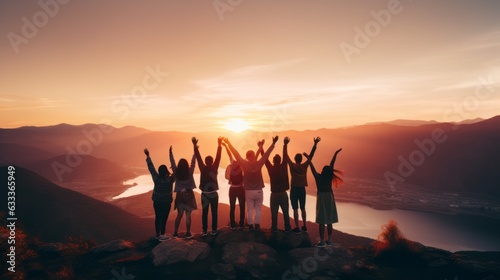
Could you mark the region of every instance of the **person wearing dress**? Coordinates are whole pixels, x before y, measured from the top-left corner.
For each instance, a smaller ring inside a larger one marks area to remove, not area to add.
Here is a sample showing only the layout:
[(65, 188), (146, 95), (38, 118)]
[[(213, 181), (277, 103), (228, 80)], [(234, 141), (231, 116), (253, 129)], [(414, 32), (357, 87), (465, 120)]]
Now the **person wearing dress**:
[[(332, 246), (332, 241), (333, 223), (338, 223), (338, 216), (332, 185), (337, 186), (342, 183), (341, 174), (339, 170), (334, 169), (334, 165), (338, 154), (342, 149), (338, 149), (335, 153), (329, 165), (323, 167), (321, 173), (317, 172), (312, 162), (310, 163), (311, 171), (315, 179), (317, 190), (316, 217), (316, 222), (319, 226), (320, 242), (315, 246), (319, 247)], [(324, 239), (325, 224), (327, 227), (328, 235), (328, 239)], [(311, 157), (304, 153), (307, 158)]]

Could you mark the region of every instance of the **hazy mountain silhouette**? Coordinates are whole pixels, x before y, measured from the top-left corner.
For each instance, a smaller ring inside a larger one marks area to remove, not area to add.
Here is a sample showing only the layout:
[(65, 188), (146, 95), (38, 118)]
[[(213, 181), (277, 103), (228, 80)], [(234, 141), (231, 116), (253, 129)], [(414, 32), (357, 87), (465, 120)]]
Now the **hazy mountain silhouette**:
[[(215, 153), (217, 137), (221, 135), (228, 136), (236, 147), (241, 151), (251, 148), (256, 148), (256, 142), (263, 138), (270, 139), (273, 134), (277, 134), (282, 138), (289, 135), (292, 140), (289, 147), (289, 153), (308, 152), (311, 148), (313, 136), (322, 136), (314, 161), (317, 166), (327, 164), (335, 150), (342, 147), (344, 152), (339, 156), (336, 166), (345, 171), (346, 177), (370, 179), (384, 181), (388, 172), (398, 176), (406, 183), (414, 184), (440, 191), (466, 191), (499, 195), (500, 173), (498, 169), (500, 163), (500, 116), (470, 124), (439, 123), (416, 126), (406, 126), (383, 124), (365, 125), (347, 128), (298, 131), (264, 132), (254, 132), (250, 131), (238, 134), (227, 132), (186, 133), (182, 132), (155, 132), (133, 127), (118, 128), (109, 133), (103, 133), (102, 139), (95, 138), (99, 134), (92, 134), (89, 140), (81, 131), (97, 131), (98, 125), (90, 125), (79, 126), (61, 125), (40, 128), (32, 127), (0, 130), (0, 146), (14, 143), (60, 154), (67, 154), (67, 146), (76, 150), (79, 144), (98, 139), (98, 144), (92, 146), (91, 156), (107, 159), (119, 164), (142, 169), (146, 173), (142, 149), (148, 147), (156, 164), (168, 163), (168, 146), (173, 145), (176, 158), (190, 158), (192, 154), (191, 136), (196, 135), (200, 140), (200, 148), (203, 155)], [(399, 172), (402, 161), (410, 162), (412, 153), (417, 164), (409, 175)], [(440, 143), (430, 143), (434, 131), (441, 132), (444, 141)], [(32, 156), (28, 152), (15, 156), (26, 160)], [(426, 152), (416, 142), (431, 144)], [(223, 167), (229, 163), (225, 154), (220, 162)], [(281, 153), (281, 141), (274, 152)]]
[[(69, 237), (83, 237), (100, 243), (122, 238), (134, 240), (143, 240), (148, 233), (153, 232), (153, 222), (139, 218), (112, 205), (92, 199), (79, 193), (63, 188), (28, 170), (18, 167), (15, 171), (16, 185), (16, 206), (15, 215), (25, 231), (34, 236), (39, 236), (43, 241), (54, 242), (64, 241)], [(7, 167), (0, 168), (2, 182), (7, 182)], [(1, 200), (6, 201), (7, 191), (2, 191)], [(1, 210), (6, 211), (7, 203), (2, 203)]]
[[(93, 181), (101, 184), (106, 183), (116, 183), (120, 184), (124, 178), (134, 178), (136, 174), (116, 163), (106, 159), (99, 158), (89, 155), (84, 155), (70, 154), (68, 155), (61, 155), (45, 160), (33, 162), (29, 164), (23, 165), (28, 169), (33, 171), (54, 182), (61, 183), (65, 183), (79, 181)], [(55, 170), (59, 170), (58, 168), (54, 169), (54, 166), (58, 166), (57, 164), (65, 165), (67, 168), (71, 169), (71, 172), (59, 172), (61, 176), (58, 176)], [(68, 156), (73, 161), (78, 158), (81, 158), (81, 163), (74, 167), (67, 164), (67, 160)]]
[(38, 148), (19, 144), (13, 143), (0, 143), (0, 154), (2, 155), (0, 158), (0, 165), (20, 165), (34, 162), (35, 161), (40, 161), (48, 159), (55, 156), (55, 154), (49, 152)]
[[(401, 119), (397, 119), (395, 120), (384, 122), (371, 122), (364, 124), (366, 125), (385, 124), (401, 126), (417, 126), (433, 124), (437, 124), (440, 122), (433, 120), (426, 121), (424, 120), (417, 120)], [(469, 119), (458, 122), (453, 122), (453, 124), (471, 124), (483, 121), (485, 120), (481, 118), (476, 118), (474, 119)]]
[(22, 144), (28, 146), (35, 147), (55, 154), (55, 155), (68, 153), (68, 148), (76, 150), (80, 144), (84, 150), (86, 142), (90, 142), (92, 149), (97, 147), (105, 142), (110, 143), (143, 134), (148, 132), (148, 130), (131, 126), (127, 126), (122, 128), (115, 128), (109, 125), (95, 124), (74, 125), (66, 124), (57, 124), (59, 125), (41, 127), (27, 126), (14, 129), (0, 129), (0, 138), (1, 143), (9, 143)]

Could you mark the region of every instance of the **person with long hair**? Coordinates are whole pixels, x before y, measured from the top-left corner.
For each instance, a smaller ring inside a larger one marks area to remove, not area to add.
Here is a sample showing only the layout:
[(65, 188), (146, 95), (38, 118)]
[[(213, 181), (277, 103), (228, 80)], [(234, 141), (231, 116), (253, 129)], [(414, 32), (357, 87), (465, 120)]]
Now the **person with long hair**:
[(196, 186), (193, 175), (196, 164), (196, 158), (193, 153), (190, 166), (185, 158), (181, 158), (177, 164), (176, 164), (172, 150), (172, 146), (170, 146), (169, 153), (171, 165), (171, 169), (173, 170), (175, 181), (174, 191), (176, 194), (174, 205), (174, 210), (177, 209), (177, 216), (175, 222), (175, 230), (173, 235), (174, 239), (178, 237), (178, 231), (181, 219), (185, 213), (186, 215), (186, 233), (185, 238), (188, 239), (194, 238), (190, 231), (191, 225), (191, 212), (197, 208), (197, 206), (193, 190)]
[(245, 190), (245, 194), (247, 205), (247, 218), (249, 226), (249, 230), (254, 230), (252, 229), (260, 230), (260, 225), (261, 211), (263, 199), (263, 194), (262, 189), (265, 187), (262, 174), (262, 168), (275, 146), (275, 143), (279, 140), (279, 136), (273, 137), (273, 142), (260, 159), (257, 159), (256, 153), (252, 150), (248, 150), (246, 154), (246, 159), (243, 159), (238, 152), (232, 145), (227, 138), (223, 138), (225, 142), (243, 170), (244, 177), (243, 182)]
[(217, 228), (218, 222), (218, 206), (219, 200), (218, 191), (219, 189), (217, 175), (221, 157), (221, 149), (222, 137), (218, 137), (218, 146), (215, 159), (215, 161), (212, 156), (205, 156), (205, 162), (203, 162), (198, 145), (198, 139), (192, 136), (192, 142), (194, 147), (194, 151), (200, 171), (200, 183), (199, 187), (202, 193), (201, 195), (202, 211), (202, 228), (204, 237), (208, 235), (208, 216), (209, 208), (211, 208), (212, 224), (212, 228), (211, 235), (216, 235), (218, 232)]
[[(315, 246), (319, 247), (332, 246), (332, 241), (333, 223), (338, 223), (338, 216), (332, 185), (336, 187), (344, 181), (341, 179), (342, 172), (334, 168), (334, 166), (338, 153), (343, 149), (339, 149), (335, 153), (329, 165), (325, 165), (322, 169), (321, 173), (317, 172), (311, 160), (310, 163), (311, 171), (315, 179), (317, 190), (316, 217), (316, 222), (319, 226), (320, 242)], [(325, 225), (327, 226), (328, 236), (326, 241), (324, 237)], [(310, 156), (304, 153), (305, 157), (310, 159)]]
[[(230, 186), (229, 190), (230, 214), (230, 226), (233, 231), (238, 228), (243, 228), (245, 224), (245, 206), (246, 202), (245, 193), (243, 186), (244, 175), (241, 167), (237, 161), (233, 159), (232, 155), (229, 149), (225, 143), (221, 143), (225, 147), (231, 163), (227, 167), (225, 173), (225, 178), (227, 179)], [(239, 207), (239, 223), (237, 224), (235, 219), (236, 201), (238, 199)]]
[(153, 206), (155, 213), (155, 223), (156, 239), (162, 241), (169, 239), (169, 237), (165, 234), (166, 230), (166, 224), (171, 209), (173, 184), (175, 180), (168, 170), (166, 165), (160, 165), (157, 172), (155, 168), (147, 148), (143, 150), (146, 156), (146, 162), (154, 183), (153, 193), (152, 194)]

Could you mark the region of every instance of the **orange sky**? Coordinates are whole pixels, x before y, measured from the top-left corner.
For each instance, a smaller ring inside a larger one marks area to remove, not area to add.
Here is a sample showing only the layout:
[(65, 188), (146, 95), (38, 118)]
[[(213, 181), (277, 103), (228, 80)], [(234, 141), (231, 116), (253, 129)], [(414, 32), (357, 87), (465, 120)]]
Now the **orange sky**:
[(413, 119), (453, 121), (479, 117), (488, 118), (500, 112), (500, 1), (423, 1), (371, 1), (295, 0), (283, 1), (243, 0), (122, 1), (43, 0), (39, 1), (0, 1), (0, 50), (0, 128), (30, 125), (51, 125), (63, 122), (74, 124), (106, 122), (117, 126), (132, 125), (158, 130), (201, 131), (224, 127), (228, 119), (240, 118), (249, 122), (255, 130), (273, 130), (330, 128), (397, 119)]

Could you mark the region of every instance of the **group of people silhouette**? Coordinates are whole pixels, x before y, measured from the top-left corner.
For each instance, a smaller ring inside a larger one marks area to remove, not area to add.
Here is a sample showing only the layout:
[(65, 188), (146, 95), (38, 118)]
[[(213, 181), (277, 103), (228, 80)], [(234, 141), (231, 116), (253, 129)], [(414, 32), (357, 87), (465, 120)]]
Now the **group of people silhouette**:
[[(161, 165), (156, 171), (148, 149), (144, 149), (147, 165), (154, 182), (152, 197), (155, 216), (156, 239), (164, 241), (170, 238), (166, 235), (166, 224), (171, 208), (172, 201), (177, 214), (173, 238), (179, 238), (178, 230), (182, 219), (185, 214), (186, 231), (185, 239), (193, 238), (191, 231), (191, 213), (198, 208), (193, 190), (197, 187), (193, 176), (197, 162), (200, 172), (200, 183), (202, 211), (202, 236), (218, 234), (218, 218), (219, 188), (217, 176), (221, 159), (222, 147), (226, 149), (230, 162), (224, 174), (229, 183), (230, 219), (230, 229), (245, 229), (245, 213), (249, 230), (260, 230), (260, 225), (264, 183), (262, 172), (263, 165), (267, 168), (270, 179), (271, 192), (270, 205), (272, 221), (271, 232), (278, 232), (278, 211), (280, 207), (284, 216), (284, 232), (307, 233), (306, 220), (306, 203), (307, 171), (310, 166), (317, 188), (316, 222), (319, 226), (320, 241), (316, 247), (332, 246), (333, 223), (339, 222), (332, 186), (336, 186), (342, 182), (340, 171), (333, 168), (340, 149), (335, 152), (329, 164), (323, 167), (320, 173), (315, 169), (312, 160), (321, 137), (313, 138), (314, 144), (310, 153), (296, 154), (293, 162), (288, 155), (289, 136), (284, 138), (282, 157), (277, 153), (270, 162), (269, 157), (280, 137), (274, 136), (268, 149), (264, 149), (265, 140), (259, 140), (257, 152), (248, 149), (244, 159), (226, 137), (217, 138), (217, 150), (215, 158), (208, 156), (203, 160), (199, 150), (198, 139), (193, 136), (192, 141), (194, 152), (190, 163), (183, 157), (176, 163), (171, 145), (169, 151), (172, 174), (165, 165)], [(289, 199), (293, 208), (294, 230), (291, 226), (289, 211)], [(240, 214), (238, 224), (235, 217), (236, 201), (238, 199)], [(208, 231), (208, 211), (211, 211), (211, 232)], [(299, 208), (303, 225), (299, 229)], [(325, 240), (325, 226), (328, 236)], [(290, 170), (291, 180), (289, 180), (288, 169)], [(287, 192), (290, 188), (290, 198)], [(175, 201), (172, 199), (175, 191)]]

